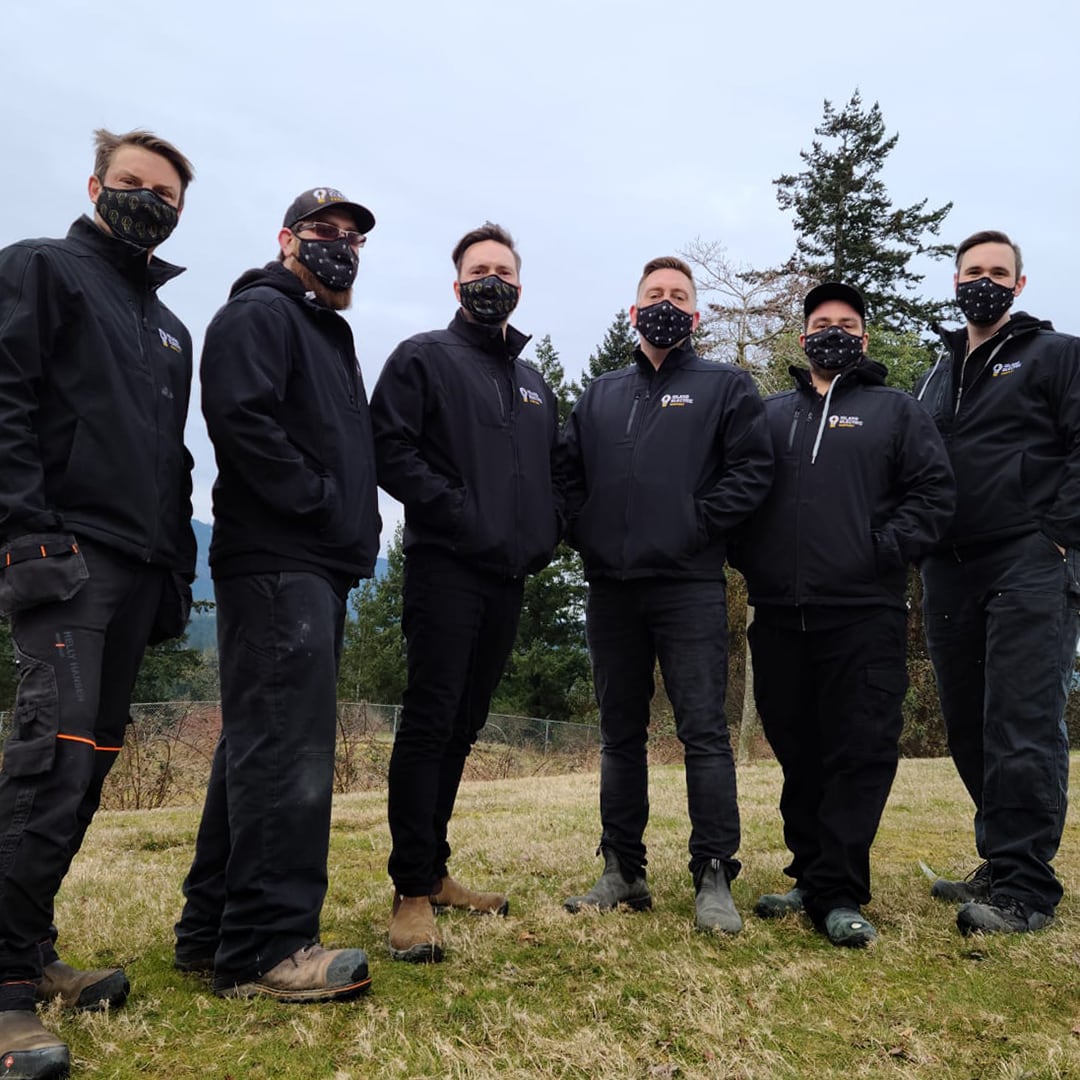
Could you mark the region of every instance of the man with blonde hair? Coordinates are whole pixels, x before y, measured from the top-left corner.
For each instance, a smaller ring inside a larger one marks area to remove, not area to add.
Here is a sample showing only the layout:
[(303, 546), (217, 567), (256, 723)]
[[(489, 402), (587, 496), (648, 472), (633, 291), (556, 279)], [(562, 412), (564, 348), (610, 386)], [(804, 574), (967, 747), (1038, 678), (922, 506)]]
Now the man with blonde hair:
[(17, 701), (0, 771), (0, 1075), (32, 1078), (68, 1075), (68, 1047), (38, 1022), (34, 1002), (58, 998), (67, 1008), (96, 1009), (123, 1004), (129, 985), (122, 968), (80, 972), (58, 960), (53, 901), (100, 801), (102, 785), (122, 746), (133, 685), (146, 644), (180, 635), (186, 625), (195, 560), (190, 501), (192, 460), (183, 443), (192, 369), (191, 340), (184, 326), (156, 297), (159, 288), (182, 271), (153, 255), (178, 222), (193, 166), (176, 148), (146, 130), (119, 134), (97, 131), (95, 166), (87, 187), (94, 214), (77, 219), (64, 239), (24, 240), (0, 251), (0, 536), (0, 615), (9, 616), (20, 676)]

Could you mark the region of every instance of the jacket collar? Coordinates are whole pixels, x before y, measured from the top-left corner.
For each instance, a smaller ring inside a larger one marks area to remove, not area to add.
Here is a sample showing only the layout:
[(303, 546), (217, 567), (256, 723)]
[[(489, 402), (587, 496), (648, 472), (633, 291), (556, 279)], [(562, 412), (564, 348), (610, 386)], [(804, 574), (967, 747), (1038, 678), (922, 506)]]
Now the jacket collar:
[(505, 339), (500, 326), (492, 326), (473, 322), (465, 318), (463, 311), (459, 307), (448, 329), (495, 358), (511, 362), (517, 359), (532, 336), (524, 334), (509, 324), (507, 324)]
[(68, 238), (77, 241), (111, 264), (125, 276), (154, 290), (184, 272), (184, 268), (167, 262), (153, 255), (147, 263), (145, 250), (109, 235), (99, 228), (90, 217), (83, 215), (73, 223), (68, 232)]
[(633, 355), (635, 363), (640, 371), (647, 375), (666, 373), (685, 366), (697, 356), (688, 338), (682, 343), (670, 349), (664, 358), (659, 369), (654, 369), (652, 363), (640, 348), (635, 348)]

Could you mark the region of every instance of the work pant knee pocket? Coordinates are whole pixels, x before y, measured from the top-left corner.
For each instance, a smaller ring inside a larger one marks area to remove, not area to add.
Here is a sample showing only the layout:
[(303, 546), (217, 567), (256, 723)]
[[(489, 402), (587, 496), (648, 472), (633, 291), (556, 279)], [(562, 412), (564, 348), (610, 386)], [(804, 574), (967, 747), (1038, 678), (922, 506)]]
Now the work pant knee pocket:
[(52, 768), (55, 757), (59, 720), (58, 698), (55, 674), (50, 666), (25, 654), (16, 646), (15, 651), (21, 670), (16, 705), (12, 715), (11, 732), (4, 747), (3, 772), (14, 777), (32, 776), (47, 772)]

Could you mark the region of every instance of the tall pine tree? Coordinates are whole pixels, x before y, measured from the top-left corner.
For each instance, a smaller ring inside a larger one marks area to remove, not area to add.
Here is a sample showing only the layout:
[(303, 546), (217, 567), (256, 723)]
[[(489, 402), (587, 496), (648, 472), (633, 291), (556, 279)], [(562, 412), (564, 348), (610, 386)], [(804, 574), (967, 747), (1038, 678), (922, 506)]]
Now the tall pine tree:
[(633, 354), (637, 346), (637, 333), (630, 324), (628, 312), (621, 309), (615, 316), (596, 352), (590, 355), (586, 369), (582, 375), (582, 389), (588, 386), (591, 381), (602, 374), (628, 366), (634, 362)]
[(780, 208), (792, 211), (797, 239), (795, 258), (799, 268), (817, 280), (840, 280), (858, 287), (866, 297), (869, 320), (885, 330), (925, 332), (945, 315), (946, 303), (923, 300), (916, 291), (924, 277), (910, 268), (912, 258), (924, 255), (935, 259), (950, 256), (954, 248), (933, 241), (953, 203), (928, 211), (926, 198), (906, 208), (894, 208), (880, 175), (887, 158), (898, 142), (898, 134), (887, 137), (879, 103), (864, 108), (858, 89), (840, 112), (827, 99), (811, 150), (799, 152), (805, 168), (797, 174), (784, 174), (774, 181)]

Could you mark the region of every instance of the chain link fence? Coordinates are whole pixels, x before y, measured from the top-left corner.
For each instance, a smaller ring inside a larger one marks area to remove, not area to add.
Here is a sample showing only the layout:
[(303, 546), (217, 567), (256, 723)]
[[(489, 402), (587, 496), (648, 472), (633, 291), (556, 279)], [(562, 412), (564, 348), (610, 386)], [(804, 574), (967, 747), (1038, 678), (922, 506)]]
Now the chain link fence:
[[(221, 727), (220, 702), (173, 701), (133, 704), (124, 747), (107, 779), (101, 806), (112, 809), (142, 809), (198, 803), (202, 799)], [(491, 713), (465, 768), (467, 779), (490, 779), (580, 771), (599, 768), (599, 733), (598, 726)], [(339, 702), (334, 790), (344, 792), (377, 789), (385, 785), (390, 755), (400, 719), (401, 706), (359, 702)], [(11, 714), (0, 711), (0, 736), (6, 737)]]

